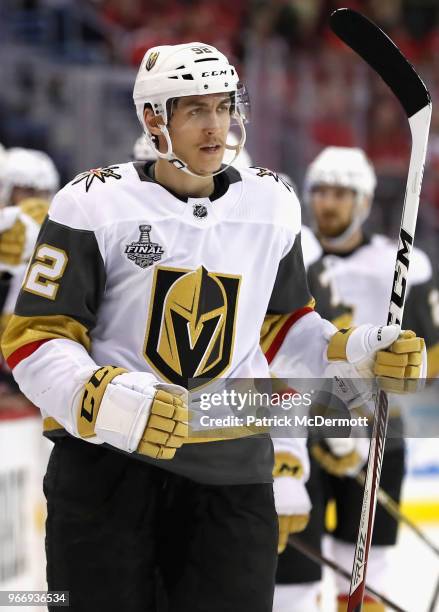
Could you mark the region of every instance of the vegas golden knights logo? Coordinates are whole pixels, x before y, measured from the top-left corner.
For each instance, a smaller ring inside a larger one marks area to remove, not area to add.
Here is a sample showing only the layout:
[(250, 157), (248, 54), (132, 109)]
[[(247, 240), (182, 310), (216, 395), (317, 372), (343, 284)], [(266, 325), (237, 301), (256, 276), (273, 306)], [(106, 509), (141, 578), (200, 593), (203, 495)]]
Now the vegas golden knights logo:
[(160, 375), (170, 382), (194, 389), (221, 375), (231, 362), (233, 350), (236, 313), (240, 282), (240, 276), (209, 272), (203, 267), (194, 270), (167, 268), (157, 266), (155, 271), (148, 325), (144, 350), (146, 359)]
[(149, 71), (153, 68), (159, 56), (160, 51), (155, 51), (151, 53), (150, 54), (145, 65), (146, 70)]

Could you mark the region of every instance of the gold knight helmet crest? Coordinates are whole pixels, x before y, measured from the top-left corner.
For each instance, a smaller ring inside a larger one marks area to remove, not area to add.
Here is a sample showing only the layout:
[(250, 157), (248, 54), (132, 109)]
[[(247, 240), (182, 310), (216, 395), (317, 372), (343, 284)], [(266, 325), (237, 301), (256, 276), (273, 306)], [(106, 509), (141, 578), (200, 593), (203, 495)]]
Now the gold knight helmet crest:
[(195, 388), (205, 383), (206, 378), (212, 380), (220, 376), (230, 364), (233, 352), (238, 295), (241, 278), (239, 276), (210, 272), (202, 266), (195, 270), (166, 268), (158, 266), (155, 270), (150, 313), (144, 351), (146, 359), (161, 376), (173, 383)]
[(146, 70), (149, 71), (153, 68), (156, 63), (159, 56), (159, 51), (155, 51), (151, 52), (147, 59), (145, 66)]

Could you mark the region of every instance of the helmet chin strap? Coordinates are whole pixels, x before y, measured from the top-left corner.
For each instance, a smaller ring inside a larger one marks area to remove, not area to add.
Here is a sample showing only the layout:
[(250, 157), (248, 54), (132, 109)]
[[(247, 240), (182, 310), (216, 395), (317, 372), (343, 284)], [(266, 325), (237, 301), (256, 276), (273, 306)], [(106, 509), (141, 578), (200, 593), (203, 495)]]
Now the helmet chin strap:
[(246, 131), (241, 116), (238, 114), (234, 116), (241, 130), (241, 137), (240, 142), (236, 145), (231, 145), (225, 144), (225, 148), (229, 150), (234, 150), (235, 154), (232, 160), (215, 172), (206, 174), (199, 174), (190, 169), (188, 164), (181, 159), (176, 157), (173, 152), (173, 147), (170, 135), (166, 125), (162, 124), (158, 125), (167, 143), (167, 149), (166, 153), (163, 153), (158, 150), (149, 133), (145, 133), (155, 150), (159, 158), (167, 160), (179, 170), (189, 175), (199, 178), (211, 178), (223, 172), (229, 168), (237, 158), (246, 141)]
[[(370, 208), (370, 204), (364, 207), (361, 207), (361, 200), (364, 196), (360, 194), (357, 194), (354, 204), (354, 208), (351, 222), (347, 228), (338, 236), (332, 237), (322, 236), (326, 244), (330, 246), (337, 247), (341, 246), (351, 238), (357, 230), (361, 228), (362, 225), (368, 216)], [(314, 229), (317, 229), (315, 220), (313, 220)]]

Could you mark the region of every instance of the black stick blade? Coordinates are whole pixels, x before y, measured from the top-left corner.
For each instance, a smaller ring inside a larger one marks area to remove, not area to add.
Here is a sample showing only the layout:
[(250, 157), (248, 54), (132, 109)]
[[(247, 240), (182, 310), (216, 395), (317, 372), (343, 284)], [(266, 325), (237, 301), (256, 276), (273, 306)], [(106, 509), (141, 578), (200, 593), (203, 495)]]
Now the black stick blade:
[(377, 72), (390, 88), (399, 100), (409, 118), (432, 101), (425, 85), (412, 66), (389, 37), (374, 23), (359, 13), (349, 8), (342, 8), (333, 12), (330, 18), (330, 25), (335, 34), (360, 56)]

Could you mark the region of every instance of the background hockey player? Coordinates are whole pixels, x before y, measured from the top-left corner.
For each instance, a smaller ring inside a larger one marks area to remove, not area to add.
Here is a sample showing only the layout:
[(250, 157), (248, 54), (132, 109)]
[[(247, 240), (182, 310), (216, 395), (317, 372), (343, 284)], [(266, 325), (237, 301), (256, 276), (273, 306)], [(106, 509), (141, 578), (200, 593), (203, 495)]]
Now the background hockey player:
[[(49, 208), (49, 201), (59, 186), (59, 175), (52, 161), (45, 152), (21, 148), (13, 148), (3, 151), (0, 163), (0, 202), (3, 207), (0, 214), (0, 336), (14, 310), (16, 300), (41, 226)], [(15, 393), (16, 387), (8, 369), (3, 368), (1, 375), (3, 383), (2, 401), (8, 406), (12, 404), (11, 389)]]
[(50, 201), (59, 187), (59, 174), (51, 158), (43, 151), (16, 147), (7, 150), (0, 166), (0, 203), (4, 206), (14, 206), (29, 198), (36, 198)]
[[(371, 208), (376, 182), (374, 170), (361, 149), (330, 147), (321, 152), (310, 166), (306, 174), (304, 195), (321, 247), (321, 256), (309, 266), (308, 275), (310, 289), (316, 300), (316, 309), (323, 316), (333, 321), (339, 328), (370, 321), (377, 324), (386, 319), (392, 281), (396, 244), (382, 235), (368, 235), (362, 228)], [(341, 438), (313, 444), (311, 452), (318, 461), (313, 458), (308, 488), (313, 505), (309, 528), (300, 536), (316, 548), (320, 547), (323, 534), (326, 503), (329, 497), (335, 497), (337, 524), (333, 534), (332, 551), (336, 561), (350, 572), (356, 542), (363, 490), (351, 476), (357, 473), (367, 458), (366, 439), (345, 439)], [(439, 326), (436, 303), (438, 293), (430, 260), (421, 250), (414, 249), (409, 278), (408, 296), (404, 316), (404, 326), (424, 336), (429, 349), (428, 376), (434, 376), (438, 374)], [(276, 611), (302, 612), (301, 601), (307, 601), (307, 611), (316, 610), (321, 568), (290, 547), (280, 556), (277, 580)], [(380, 485), (395, 499), (399, 501), (404, 470), (404, 443), (398, 396), (392, 395), (390, 401), (390, 421)], [(396, 543), (397, 527), (395, 520), (378, 505), (371, 551), (368, 564), (368, 582), (379, 591), (385, 592), (388, 580), (389, 550)], [(345, 610), (349, 584), (338, 577), (338, 610)], [(364, 610), (384, 610), (383, 606), (366, 596)]]
[[(237, 153), (245, 140), (246, 99), (235, 69), (214, 47), (200, 43), (150, 48), (141, 64), (133, 91), (137, 114), (160, 159), (155, 163), (127, 163), (83, 172), (54, 197), (13, 316), (3, 337), (3, 350), (22, 391), (41, 409), (47, 434), (56, 440), (44, 482), (49, 511), (46, 528), (49, 590), (69, 589), (71, 610), (155, 611), (157, 578), (163, 581), (170, 609), (180, 612), (270, 612), (272, 605), (278, 534), (272, 487), (272, 443), (265, 433), (230, 440), (202, 441), (188, 437), (187, 387), (198, 389), (208, 377), (269, 378), (268, 364), (259, 345), (259, 333), (267, 312), (271, 316), (266, 336), (269, 351), (282, 329), (284, 340), (282, 354), (293, 370), (303, 362), (312, 376), (323, 376), (332, 358), (347, 375), (366, 363), (373, 365), (377, 351), (390, 345), (400, 335), (397, 326), (359, 328), (344, 338), (311, 308), (300, 244), (300, 208), (294, 193), (267, 169), (238, 170), (221, 165), (226, 145)], [(233, 120), (241, 131), (239, 146), (227, 145), (227, 135)], [(391, 363), (395, 354), (385, 351)]]

